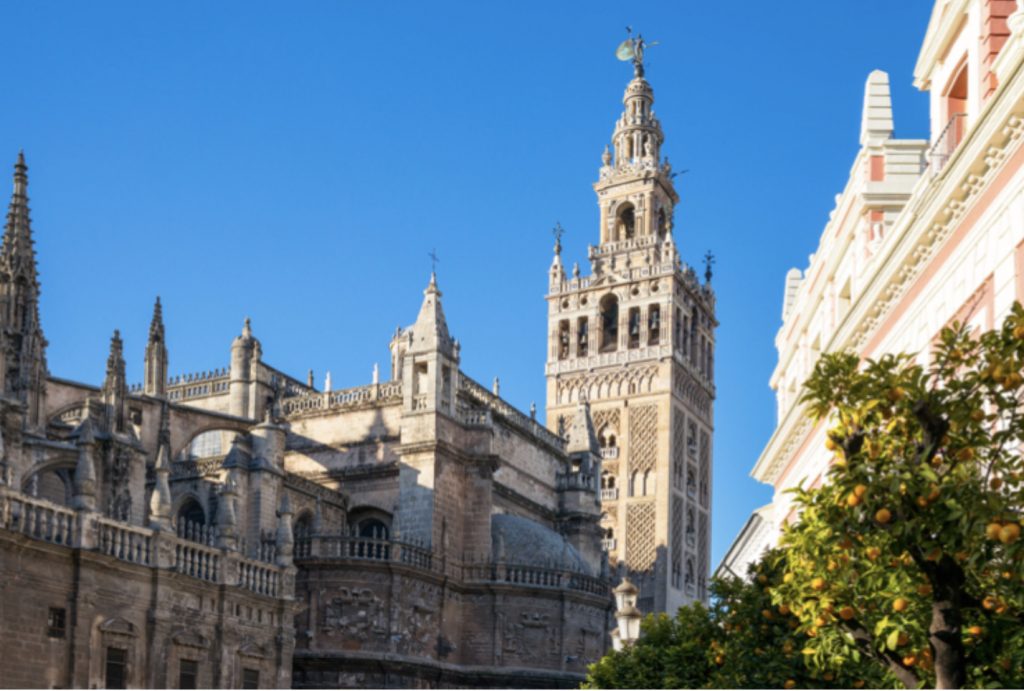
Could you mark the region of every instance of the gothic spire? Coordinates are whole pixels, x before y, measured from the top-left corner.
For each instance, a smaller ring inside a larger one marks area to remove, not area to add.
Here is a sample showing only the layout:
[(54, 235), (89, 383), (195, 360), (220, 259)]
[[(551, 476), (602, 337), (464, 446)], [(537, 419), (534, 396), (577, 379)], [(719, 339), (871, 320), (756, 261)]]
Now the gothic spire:
[(168, 369), (168, 360), (161, 302), (159, 296), (157, 296), (153, 312), (145, 355), (144, 372), (144, 391), (147, 395), (156, 396), (161, 396), (165, 395)]
[(8, 212), (0, 255), (6, 268), (13, 275), (19, 275), (27, 279), (35, 287), (37, 275), (27, 192), (28, 184), (27, 168), (23, 152), (20, 152), (15, 166), (13, 190)]
[(127, 390), (125, 370), (125, 361), (123, 355), (123, 344), (119, 330), (115, 330), (111, 339), (105, 378), (102, 390), (103, 401), (108, 406), (108, 420), (113, 431), (123, 432), (125, 428)]
[(28, 404), (29, 423), (33, 425), (46, 424), (43, 420), (46, 370), (45, 353), (46, 342), (41, 329), (38, 309), (39, 291), (27, 193), (28, 177), (23, 153), (19, 153), (14, 172), (14, 185), (0, 249), (0, 383), (0, 393), (11, 395)]
[(414, 346), (417, 350), (430, 349), (437, 349), (447, 351), (452, 351), (452, 340), (449, 333), (441, 302), (442, 294), (437, 285), (436, 273), (432, 272), (428, 285), (424, 292), (424, 299), (417, 319), (412, 328)]

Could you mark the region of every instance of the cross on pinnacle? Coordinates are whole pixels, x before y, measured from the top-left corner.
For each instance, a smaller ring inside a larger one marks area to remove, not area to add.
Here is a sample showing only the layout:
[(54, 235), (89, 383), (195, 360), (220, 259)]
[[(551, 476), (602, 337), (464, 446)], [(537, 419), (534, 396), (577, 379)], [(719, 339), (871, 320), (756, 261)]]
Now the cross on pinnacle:
[(561, 245), (561, 239), (565, 232), (564, 228), (556, 220), (556, 226), (552, 229), (552, 233), (555, 238), (555, 246), (554, 250), (556, 254), (560, 254), (562, 248)]
[(704, 257), (705, 269), (705, 278), (707, 283), (710, 283), (712, 278), (712, 267), (715, 263), (715, 258), (712, 252), (708, 250)]
[(432, 249), (427, 255), (431, 258), (432, 264), (432, 273), (436, 273), (436, 264), (440, 261), (436, 253), (436, 249)]

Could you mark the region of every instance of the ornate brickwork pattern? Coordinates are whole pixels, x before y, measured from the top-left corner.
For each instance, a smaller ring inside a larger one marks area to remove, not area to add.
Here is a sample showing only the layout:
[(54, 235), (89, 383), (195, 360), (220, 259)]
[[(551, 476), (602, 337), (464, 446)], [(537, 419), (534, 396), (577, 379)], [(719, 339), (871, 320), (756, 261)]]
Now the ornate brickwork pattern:
[(631, 408), (629, 418), (629, 473), (640, 472), (654, 469), (657, 456), (657, 407), (653, 405), (645, 405)]
[(681, 497), (673, 492), (671, 502), (671, 586), (677, 589), (681, 588), (683, 543), (683, 502)]
[(698, 540), (698, 597), (705, 600), (707, 596), (708, 552), (708, 518), (706, 513), (700, 512), (699, 517)]
[(685, 482), (685, 417), (677, 408), (673, 408), (672, 413), (672, 486), (676, 489), (683, 490)]
[(603, 428), (607, 425), (614, 429), (617, 435), (620, 429), (620, 408), (613, 408), (611, 409), (597, 410), (592, 412), (594, 427), (595, 431), (600, 435)]
[(654, 564), (656, 556), (655, 541), (655, 508), (653, 502), (631, 503), (627, 508), (626, 557), (627, 566), (632, 570), (643, 571), (651, 568)]
[(699, 494), (701, 506), (705, 508), (709, 508), (710, 488), (710, 440), (709, 435), (703, 428), (700, 432), (699, 453)]

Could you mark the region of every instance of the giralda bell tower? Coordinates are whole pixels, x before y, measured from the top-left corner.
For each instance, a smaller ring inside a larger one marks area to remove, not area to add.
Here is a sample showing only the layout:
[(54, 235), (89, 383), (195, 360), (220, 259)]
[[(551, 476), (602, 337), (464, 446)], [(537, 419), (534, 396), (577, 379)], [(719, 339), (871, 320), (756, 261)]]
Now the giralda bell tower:
[(568, 275), (561, 261), (560, 232), (549, 277), (549, 346), (546, 366), (548, 427), (557, 431), (569, 422), (581, 401), (589, 402), (603, 454), (602, 497), (604, 541), (612, 568), (629, 577), (640, 587), (640, 606), (646, 611), (669, 611), (694, 600), (706, 600), (709, 569), (713, 432), (715, 299), (710, 284), (710, 263), (703, 284), (693, 269), (681, 263), (673, 237), (674, 209), (679, 200), (669, 162), (660, 156), (665, 136), (653, 111), (654, 92), (644, 77), (642, 37), (623, 43), (627, 59), (632, 58), (635, 72), (624, 93), (624, 111), (615, 125), (610, 147), (605, 149), (595, 189), (600, 213), (599, 244), (589, 246), (590, 275), (582, 275), (575, 265)]

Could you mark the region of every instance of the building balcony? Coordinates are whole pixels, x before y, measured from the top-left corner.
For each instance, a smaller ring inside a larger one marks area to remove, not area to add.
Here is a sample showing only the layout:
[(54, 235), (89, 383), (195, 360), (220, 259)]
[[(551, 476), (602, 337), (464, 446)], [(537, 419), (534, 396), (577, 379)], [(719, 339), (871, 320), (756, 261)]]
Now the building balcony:
[(929, 170), (932, 177), (938, 175), (952, 157), (960, 143), (963, 139), (966, 131), (967, 119), (966, 113), (954, 113), (926, 154), (925, 165)]
[(618, 488), (602, 488), (601, 491), (601, 501), (612, 501), (618, 499)]
[(609, 460), (613, 460), (619, 457), (619, 447), (606, 447), (601, 449), (601, 455), (602, 459)]
[(602, 549), (606, 551), (610, 551), (616, 549), (616, 538), (605, 538), (601, 540)]

